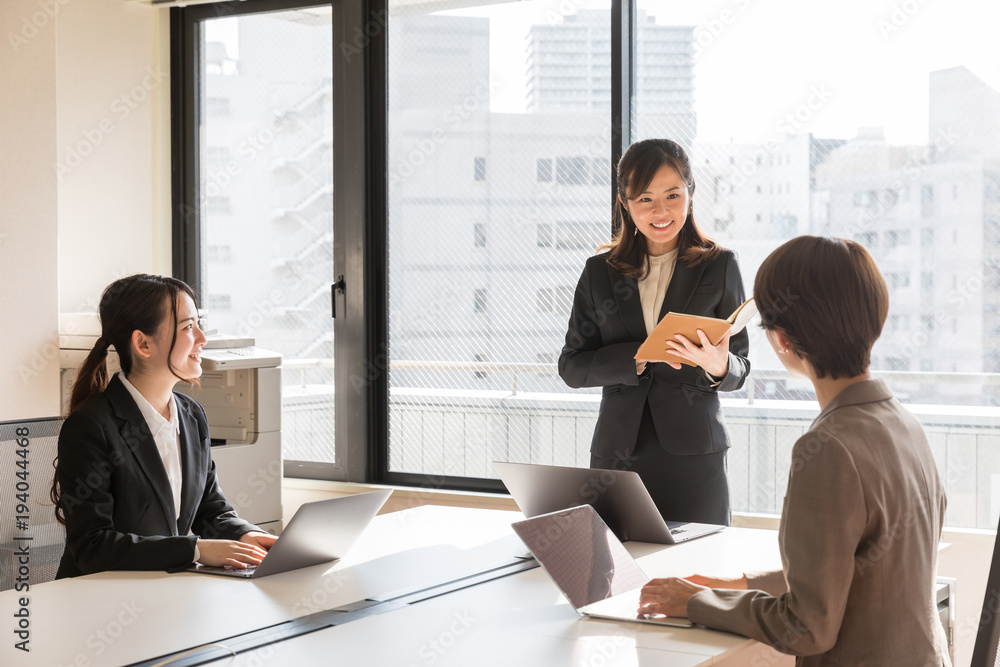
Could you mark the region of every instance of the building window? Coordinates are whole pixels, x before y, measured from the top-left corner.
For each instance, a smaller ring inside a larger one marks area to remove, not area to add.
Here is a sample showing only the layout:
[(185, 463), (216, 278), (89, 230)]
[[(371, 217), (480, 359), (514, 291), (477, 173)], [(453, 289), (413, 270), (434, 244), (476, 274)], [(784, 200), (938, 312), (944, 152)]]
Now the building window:
[(885, 361), (889, 371), (908, 371), (910, 368), (910, 362), (909, 358), (901, 357), (887, 357)]
[(542, 248), (551, 248), (553, 245), (553, 224), (541, 223), (536, 226), (536, 246)]
[(228, 311), (232, 309), (232, 299), (230, 294), (220, 294), (216, 293), (214, 294), (209, 294), (207, 300), (207, 308), (209, 312)]
[(474, 247), (481, 248), (487, 246), (487, 240), (486, 223), (474, 223)]
[(910, 230), (894, 230), (886, 233), (886, 247), (893, 248), (903, 245), (908, 245), (910, 242)]
[(208, 197), (206, 203), (207, 212), (211, 214), (229, 214), (232, 210), (231, 198), (228, 196), (218, 195), (220, 196)]
[(551, 183), (553, 180), (553, 160), (550, 158), (540, 158), (536, 160), (536, 181), (546, 183)]
[(536, 292), (536, 312), (541, 313), (553, 313), (553, 290), (549, 288), (539, 288)]
[(230, 262), (232, 258), (231, 255), (231, 245), (208, 245), (206, 248), (206, 261), (211, 262)]
[(474, 182), (485, 182), (487, 178), (487, 172), (486, 157), (474, 157), (473, 174)]
[(904, 288), (909, 286), (909, 273), (887, 273), (885, 276), (890, 289)]
[(583, 185), (589, 182), (589, 166), (587, 158), (581, 157), (561, 157), (556, 159), (556, 180), (559, 185)]
[(931, 228), (925, 228), (921, 230), (921, 244), (923, 248), (929, 248), (933, 246), (934, 242), (934, 230)]
[[(478, 363), (484, 363), (488, 361), (488, 356), (484, 353), (478, 353), (474, 355), (474, 361)], [(476, 379), (482, 380), (488, 378), (488, 373), (482, 370), (478, 370), (474, 372)]]
[(228, 98), (216, 97), (205, 97), (205, 110), (208, 115), (217, 116), (230, 115), (230, 102)]
[(921, 272), (921, 288), (926, 291), (932, 290), (934, 285), (934, 274), (931, 272)]
[(596, 157), (592, 159), (592, 175), (591, 182), (595, 185), (610, 185), (611, 177), (609, 166), (609, 162), (607, 158)]
[(924, 217), (928, 217), (933, 214), (934, 193), (932, 185), (923, 185), (921, 191), (921, 215)]
[(474, 313), (487, 313), (487, 290), (484, 288), (474, 290)]
[(560, 286), (552, 288), (540, 288), (536, 290), (536, 312), (550, 314), (568, 314), (571, 308), (575, 290), (572, 286)]
[(877, 234), (872, 232), (863, 232), (855, 235), (855, 240), (867, 249), (872, 249), (876, 247)]

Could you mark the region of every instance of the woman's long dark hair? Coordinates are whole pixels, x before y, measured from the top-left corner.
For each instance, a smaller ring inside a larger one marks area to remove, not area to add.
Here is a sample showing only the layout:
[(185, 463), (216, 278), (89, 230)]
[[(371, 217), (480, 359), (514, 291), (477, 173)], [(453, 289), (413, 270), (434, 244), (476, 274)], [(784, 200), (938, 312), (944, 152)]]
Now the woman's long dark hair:
[[(118, 355), (123, 375), (130, 375), (134, 366), (131, 348), (132, 333), (137, 330), (154, 337), (164, 321), (176, 323), (171, 328), (171, 340), (167, 358), (168, 368), (179, 380), (188, 380), (179, 376), (170, 359), (176, 342), (177, 301), (181, 293), (187, 294), (197, 306), (197, 300), (193, 290), (185, 283), (174, 278), (147, 274), (136, 274), (116, 280), (103, 291), (99, 306), (101, 335), (83, 363), (72, 389), (69, 410), (71, 414), (94, 396), (104, 391), (110, 380), (107, 365), (108, 348), (113, 345)], [(50, 489), (50, 499), (54, 502), (57, 521), (65, 526), (57, 471)], [(58, 469), (58, 458), (52, 464)]]
[(689, 266), (694, 266), (702, 261), (716, 257), (722, 249), (712, 239), (703, 234), (697, 225), (693, 213), (693, 196), (696, 189), (690, 161), (684, 149), (677, 143), (668, 139), (647, 139), (632, 144), (621, 157), (617, 170), (617, 190), (619, 195), (614, 202), (613, 224), (614, 234), (611, 243), (601, 246), (597, 251), (610, 250), (607, 262), (624, 275), (637, 276), (645, 275), (648, 265), (648, 253), (646, 237), (639, 233), (625, 205), (620, 198), (633, 199), (645, 190), (658, 171), (664, 166), (672, 167), (687, 185), (692, 202), (683, 225), (678, 235), (678, 257)]

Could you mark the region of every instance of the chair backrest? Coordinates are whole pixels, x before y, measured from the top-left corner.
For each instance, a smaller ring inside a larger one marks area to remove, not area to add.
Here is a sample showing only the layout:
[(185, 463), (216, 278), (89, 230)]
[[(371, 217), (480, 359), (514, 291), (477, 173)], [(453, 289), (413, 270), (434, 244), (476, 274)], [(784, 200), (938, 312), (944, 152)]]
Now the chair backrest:
[(973, 655), (970, 667), (993, 667), (997, 664), (998, 642), (1000, 642), (1000, 526), (998, 526), (998, 538), (995, 542), (990, 570), (985, 593)]
[[(23, 577), (26, 572), (32, 585), (54, 579), (65, 543), (65, 530), (55, 519), (53, 506), (49, 498), (49, 491), (54, 471), (52, 463), (56, 456), (58, 433), (63, 421), (57, 418), (0, 422), (0, 590), (14, 589), (18, 576)], [(29, 553), (28, 566), (23, 565), (23, 549), (27, 546)], [(22, 554), (20, 564), (18, 557), (19, 548)]]

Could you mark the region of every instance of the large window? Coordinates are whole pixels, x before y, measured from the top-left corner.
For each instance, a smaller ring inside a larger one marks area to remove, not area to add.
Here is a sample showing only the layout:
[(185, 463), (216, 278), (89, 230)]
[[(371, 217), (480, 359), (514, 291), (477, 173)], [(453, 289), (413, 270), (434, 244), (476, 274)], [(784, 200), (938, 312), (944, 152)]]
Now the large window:
[[(584, 465), (590, 461), (585, 444), (594, 425), (593, 401), (570, 392), (555, 372), (555, 363), (538, 363), (540, 350), (556, 356), (564, 338), (569, 302), (564, 285), (575, 285), (585, 259), (609, 236), (610, 76), (610, 1), (567, 14), (552, 11), (554, 2), (487, 3), (429, 12), (418, 2), (390, 14), (388, 52), (389, 277), (388, 472), (480, 478), (496, 477), (490, 464), (494, 459)], [(483, 252), (469, 252), (469, 237), (487, 239)], [(567, 411), (551, 399), (575, 406)]]
[[(624, 1), (632, 18), (618, 21), (611, 0), (496, 2), (401, 2), (374, 6), (360, 30), (323, 43), (338, 57), (365, 59), (377, 109), (369, 109), (370, 128), (345, 125), (345, 136), (362, 135), (373, 162), (385, 161), (363, 189), (374, 209), (342, 220), (348, 229), (364, 229), (366, 241), (353, 243), (370, 267), (363, 280), (347, 266), (347, 286), (364, 284), (364, 322), (349, 335), (368, 337), (358, 373), (325, 377), (333, 331), (323, 328), (338, 245), (324, 220), (346, 189), (329, 170), (328, 109), (320, 56), (309, 36), (330, 28), (261, 15), (276, 30), (241, 26), (233, 49), (232, 27), (204, 33), (205, 63), (197, 99), (207, 138), (199, 152), (206, 191), (229, 162), (242, 160), (239, 141), (263, 123), (285, 118), (254, 163), (261, 177), (240, 173), (201, 200), (204, 286), (215, 325), (245, 321), (266, 281), (301, 280), (258, 339), (285, 352), (288, 375), (303, 385), (286, 391), (286, 415), (296, 400), (337, 393), (368, 425), (350, 441), (367, 460), (350, 479), (501, 489), (489, 464), (496, 459), (586, 466), (600, 392), (565, 388), (556, 371), (572, 293), (584, 262), (611, 235), (611, 162), (627, 142), (658, 135), (675, 139), (688, 149), (696, 169), (695, 213), (702, 228), (739, 256), (748, 294), (760, 261), (781, 242), (801, 233), (855, 238), (873, 253), (890, 286), (891, 316), (873, 352), (872, 368), (922, 420), (948, 487), (950, 525), (992, 528), (1000, 513), (1000, 239), (1000, 72), (992, 28), (1000, 18), (1000, 6), (987, 0), (951, 4), (856, 0), (839, 3)], [(788, 377), (755, 326), (751, 332), (752, 373), (746, 387), (723, 398), (725, 416), (733, 441), (728, 463), (735, 511), (779, 513), (791, 446), (817, 413), (810, 386)], [(333, 462), (333, 452), (316, 444), (324, 439), (308, 426), (300, 450), (291, 428), (285, 456)], [(323, 425), (326, 398), (302, 407)], [(316, 60), (305, 67), (279, 70), (291, 55)], [(629, 63), (628, 77), (614, 70), (621, 61)]]

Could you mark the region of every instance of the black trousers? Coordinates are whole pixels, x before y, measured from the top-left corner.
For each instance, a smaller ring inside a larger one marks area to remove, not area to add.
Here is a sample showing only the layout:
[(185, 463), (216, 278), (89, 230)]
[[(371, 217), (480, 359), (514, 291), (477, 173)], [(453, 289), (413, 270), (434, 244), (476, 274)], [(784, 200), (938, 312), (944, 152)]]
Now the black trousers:
[(673, 455), (663, 449), (657, 437), (648, 401), (643, 414), (636, 445), (631, 458), (611, 459), (591, 455), (591, 468), (608, 469), (629, 469), (639, 474), (664, 520), (732, 525), (728, 481), (726, 473), (726, 451), (696, 455)]

